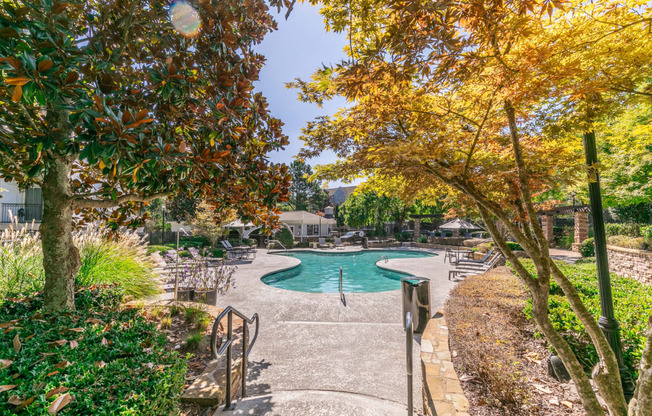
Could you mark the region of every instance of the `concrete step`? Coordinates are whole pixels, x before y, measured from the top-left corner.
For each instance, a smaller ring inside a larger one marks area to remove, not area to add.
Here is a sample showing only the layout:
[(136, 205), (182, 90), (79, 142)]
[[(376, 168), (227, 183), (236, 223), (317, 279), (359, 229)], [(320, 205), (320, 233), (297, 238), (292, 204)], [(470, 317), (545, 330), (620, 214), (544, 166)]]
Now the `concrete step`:
[(345, 415), (366, 416), (405, 416), (407, 412), (406, 406), (401, 404), (369, 396), (344, 392), (311, 390), (275, 392), (271, 394), (247, 398), (243, 400), (236, 400), (234, 409), (225, 411), (221, 405), (212, 416), (238, 416), (242, 415), (271, 416), (339, 416)]

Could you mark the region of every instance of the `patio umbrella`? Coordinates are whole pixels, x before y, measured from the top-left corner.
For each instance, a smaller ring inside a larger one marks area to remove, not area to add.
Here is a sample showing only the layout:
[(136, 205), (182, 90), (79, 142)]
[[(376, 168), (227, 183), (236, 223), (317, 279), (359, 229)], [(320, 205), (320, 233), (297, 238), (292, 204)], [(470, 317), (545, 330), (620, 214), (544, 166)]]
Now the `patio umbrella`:
[[(459, 237), (459, 230), (463, 229), (468, 231), (471, 230), (483, 230), (482, 228), (475, 225), (467, 221), (457, 218), (438, 227), (438, 229), (447, 230), (451, 230)], [(459, 239), (458, 241), (458, 247), (459, 245)]]

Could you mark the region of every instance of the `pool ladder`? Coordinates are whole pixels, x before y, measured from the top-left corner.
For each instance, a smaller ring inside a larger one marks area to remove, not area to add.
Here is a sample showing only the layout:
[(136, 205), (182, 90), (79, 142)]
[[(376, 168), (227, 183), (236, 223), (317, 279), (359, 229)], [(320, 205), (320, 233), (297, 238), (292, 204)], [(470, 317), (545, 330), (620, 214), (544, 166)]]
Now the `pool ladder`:
[(384, 255), (382, 256), (377, 260), (380, 261), (384, 259), (385, 259), (385, 263), (389, 262), (387, 261), (389, 260), (387, 255)]
[(279, 244), (287, 253), (288, 250), (280, 241), (276, 240), (267, 240), (267, 244), (271, 243), (275, 243)]

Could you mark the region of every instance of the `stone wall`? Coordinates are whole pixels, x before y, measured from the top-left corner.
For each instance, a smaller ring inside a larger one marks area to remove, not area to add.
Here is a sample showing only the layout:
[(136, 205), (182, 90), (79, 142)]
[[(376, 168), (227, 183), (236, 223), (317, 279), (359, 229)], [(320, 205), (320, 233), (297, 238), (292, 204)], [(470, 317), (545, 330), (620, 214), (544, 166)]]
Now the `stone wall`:
[(421, 337), (421, 359), (423, 375), (423, 395), (424, 411), (427, 416), (468, 416), (469, 403), (463, 391), (458, 377), (453, 365), (448, 343), (448, 329), (444, 315), (444, 311), (440, 310), (434, 317), (430, 319)]
[(640, 282), (652, 285), (652, 252), (647, 251), (624, 248), (608, 245), (607, 248), (610, 272), (619, 275), (633, 278)]

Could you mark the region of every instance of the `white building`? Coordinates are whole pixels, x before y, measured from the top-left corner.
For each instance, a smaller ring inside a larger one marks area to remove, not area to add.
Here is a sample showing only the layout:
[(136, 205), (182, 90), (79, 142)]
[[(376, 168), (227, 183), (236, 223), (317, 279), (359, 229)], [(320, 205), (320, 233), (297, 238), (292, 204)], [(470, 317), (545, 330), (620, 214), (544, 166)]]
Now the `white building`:
[(336, 224), (335, 219), (330, 219), (304, 211), (285, 211), (280, 214), (280, 221), (288, 226), (296, 240), (308, 237), (325, 237), (329, 235)]
[(17, 218), (19, 223), (26, 223), (35, 222), (35, 228), (38, 228), (42, 219), (43, 207), (42, 190), (36, 187), (25, 190), (20, 190), (15, 182), (7, 182), (1, 179), (0, 184), (1, 191), (0, 206), (0, 229), (4, 229), (9, 227), (11, 220), (11, 216)]

